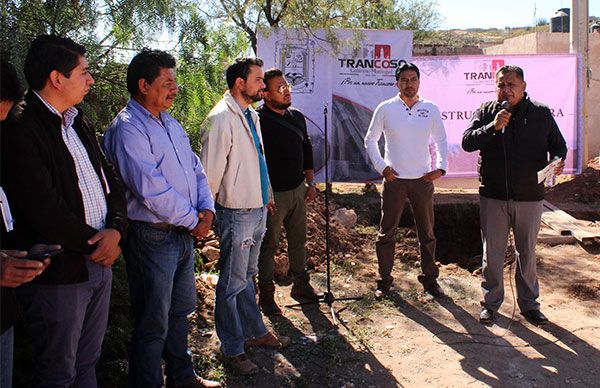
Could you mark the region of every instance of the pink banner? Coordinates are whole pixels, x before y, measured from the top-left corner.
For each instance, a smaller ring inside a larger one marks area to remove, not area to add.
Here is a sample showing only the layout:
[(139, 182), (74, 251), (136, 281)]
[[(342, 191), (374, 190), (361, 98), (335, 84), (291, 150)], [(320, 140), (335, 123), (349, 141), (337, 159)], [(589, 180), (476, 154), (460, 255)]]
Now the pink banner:
[(503, 65), (516, 65), (523, 68), (529, 97), (546, 105), (550, 108), (559, 127), (567, 143), (568, 153), (565, 169), (565, 173), (577, 173), (579, 164), (578, 143), (577, 84), (577, 57), (573, 54), (566, 55), (516, 55), (441, 57), (418, 57), (414, 59), (421, 72), (420, 96), (433, 101), (440, 107), (448, 139), (449, 176), (462, 177), (476, 176), (476, 169), (478, 153), (466, 153), (461, 148), (462, 134), (469, 124), (474, 111), (482, 103), (496, 98), (494, 72)]
[[(329, 168), (331, 180), (341, 182), (380, 181), (380, 173), (375, 171), (366, 154), (363, 141), (374, 110), (379, 103), (397, 94), (394, 75), (399, 59), (411, 60), (412, 36), (411, 31), (349, 30), (335, 30), (338, 40), (336, 48), (329, 45), (325, 31), (318, 30), (307, 36), (303, 31), (274, 29), (267, 35), (259, 35), (258, 53), (265, 61), (265, 69), (273, 66), (280, 68), (293, 86), (293, 105), (303, 111), (308, 123), (308, 130), (313, 142), (316, 176), (319, 181), (323, 181), (324, 153), (324, 110), (328, 108), (329, 142)], [(466, 153), (461, 148), (462, 134), (469, 124), (473, 113), (482, 103), (496, 98), (494, 72), (506, 63), (523, 67), (529, 96), (549, 107), (567, 143), (568, 149), (565, 173), (580, 173), (578, 93), (578, 63), (576, 54), (560, 55), (505, 55), (495, 56), (421, 57), (412, 59), (421, 70), (420, 96), (436, 103), (442, 113), (448, 140), (448, 175), (456, 177), (476, 177), (478, 152)], [(379, 145), (383, 152), (383, 139)]]

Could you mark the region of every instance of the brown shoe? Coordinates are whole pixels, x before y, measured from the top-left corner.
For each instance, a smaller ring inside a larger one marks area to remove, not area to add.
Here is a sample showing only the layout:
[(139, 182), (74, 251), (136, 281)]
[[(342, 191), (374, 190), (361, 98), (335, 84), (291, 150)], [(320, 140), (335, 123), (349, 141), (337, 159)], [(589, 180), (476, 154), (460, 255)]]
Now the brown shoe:
[(291, 298), (301, 301), (315, 301), (320, 300), (321, 296), (315, 292), (309, 281), (309, 275), (306, 273), (302, 274), (302, 275), (294, 277), (293, 284), (291, 291)]
[(191, 388), (212, 387), (220, 387), (222, 386), (220, 382), (210, 380), (197, 376), (195, 376), (192, 380), (182, 385), (174, 385), (170, 378), (167, 377), (166, 388)]
[(290, 341), (289, 337), (285, 336), (276, 336), (273, 332), (269, 331), (265, 335), (252, 339), (245, 341), (246, 346), (251, 347), (259, 346), (263, 346), (272, 348), (276, 349), (283, 348), (289, 345)]
[(258, 366), (249, 359), (245, 353), (232, 357), (228, 357), (225, 359), (225, 363), (234, 369), (237, 374), (244, 375), (249, 375), (256, 374), (259, 370)]
[(268, 283), (259, 283), (258, 287), (259, 293), (259, 305), (264, 315), (269, 316), (281, 316), (282, 312), (276, 303), (274, 298), (275, 296), (275, 284), (272, 282)]

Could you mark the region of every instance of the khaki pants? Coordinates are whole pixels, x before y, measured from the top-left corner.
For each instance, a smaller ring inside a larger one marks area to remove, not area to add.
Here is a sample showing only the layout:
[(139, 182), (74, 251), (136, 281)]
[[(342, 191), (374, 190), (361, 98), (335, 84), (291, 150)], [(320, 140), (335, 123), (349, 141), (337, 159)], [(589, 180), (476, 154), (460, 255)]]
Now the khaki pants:
[(267, 220), (267, 230), (262, 243), (258, 264), (258, 277), (259, 283), (271, 283), (274, 278), (274, 257), (281, 237), (282, 229), (282, 224), (285, 228), (288, 245), (288, 255), (291, 273), (295, 277), (302, 275), (306, 272), (306, 257), (305, 246), (307, 230), (306, 209), (306, 204), (304, 199), (307, 189), (303, 182), (298, 187), (292, 190), (280, 192), (274, 192), (274, 197), (277, 210), (273, 215), (269, 214)]
[(430, 287), (436, 280), (439, 275), (439, 271), (435, 263), (435, 255), (436, 239), (433, 232), (434, 219), (433, 204), (433, 198), (434, 186), (432, 182), (427, 182), (423, 178), (417, 179), (397, 179), (391, 182), (384, 182), (381, 205), (382, 212), (378, 236), (376, 242), (376, 250), (379, 267), (379, 273), (381, 278), (378, 282), (378, 289), (386, 291), (391, 287), (393, 279), (391, 275), (394, 260), (396, 232), (405, 205), (406, 197), (410, 200), (418, 235), (420, 249), (422, 274), (417, 277), (426, 289)]

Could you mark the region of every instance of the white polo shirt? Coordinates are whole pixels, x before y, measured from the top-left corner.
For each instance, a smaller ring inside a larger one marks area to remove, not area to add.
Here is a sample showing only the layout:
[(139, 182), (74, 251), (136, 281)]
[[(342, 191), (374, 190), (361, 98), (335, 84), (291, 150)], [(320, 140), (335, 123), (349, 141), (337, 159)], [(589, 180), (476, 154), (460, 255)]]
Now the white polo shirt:
[[(447, 170), (447, 144), (446, 135), (440, 112), (437, 106), (432, 102), (419, 98), (418, 102), (410, 109), (398, 95), (380, 103), (374, 112), (369, 128), (365, 137), (365, 146), (370, 159), (376, 170), (381, 173), (389, 164), (397, 173), (399, 178), (408, 179), (414, 179), (419, 178), (431, 171), (438, 169)], [(385, 140), (385, 154), (382, 158), (377, 144), (383, 132)], [(431, 138), (435, 146), (435, 166), (432, 166), (432, 156), (429, 146)]]

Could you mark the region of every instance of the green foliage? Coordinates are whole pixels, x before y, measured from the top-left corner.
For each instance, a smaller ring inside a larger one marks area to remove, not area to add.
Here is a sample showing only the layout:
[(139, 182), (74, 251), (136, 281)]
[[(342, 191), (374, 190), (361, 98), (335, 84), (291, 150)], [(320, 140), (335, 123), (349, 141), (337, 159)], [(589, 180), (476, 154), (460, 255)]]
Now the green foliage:
[(247, 45), (241, 33), (232, 27), (223, 27), (217, 30), (210, 31), (203, 20), (194, 15), (186, 28), (181, 30), (178, 69), (178, 82), (180, 86), (180, 90), (172, 112), (186, 130), (193, 148), (197, 153), (200, 147), (202, 123), (212, 107), (222, 96), (227, 88), (224, 75), (224, 71), (228, 64), (235, 58), (242, 55), (247, 49)]
[[(437, 11), (435, 0), (348, 0), (344, 1), (332, 0), (212, 0), (212, 11), (211, 16), (234, 23), (247, 37), (255, 53), (256, 51), (257, 31), (261, 29), (267, 30), (272, 27), (297, 28), (306, 31), (309, 35), (313, 29), (322, 28), (331, 32), (333, 28), (405, 29), (413, 30), (416, 37), (425, 35), (440, 23), (441, 17)], [(333, 34), (329, 33), (328, 40), (334, 43)]]
[(40, 34), (49, 33), (70, 37), (86, 47), (88, 60), (95, 82), (90, 93), (81, 105), (98, 132), (103, 132), (129, 98), (126, 88), (126, 70), (130, 58), (144, 46), (164, 49), (157, 40), (160, 35), (179, 36), (172, 51), (178, 59), (178, 79), (182, 87), (172, 113), (189, 132), (194, 147), (198, 149), (200, 137), (200, 124), (210, 109), (222, 95), (225, 88), (223, 71), (227, 63), (248, 49), (242, 34), (232, 28), (208, 24), (206, 15), (200, 12), (195, 1), (187, 0), (78, 0), (55, 0), (51, 1), (33, 0), (6, 0), (1, 3), (0, 16), (0, 50), (3, 58), (12, 61), (18, 69), (22, 68), (27, 49), (34, 38)]

